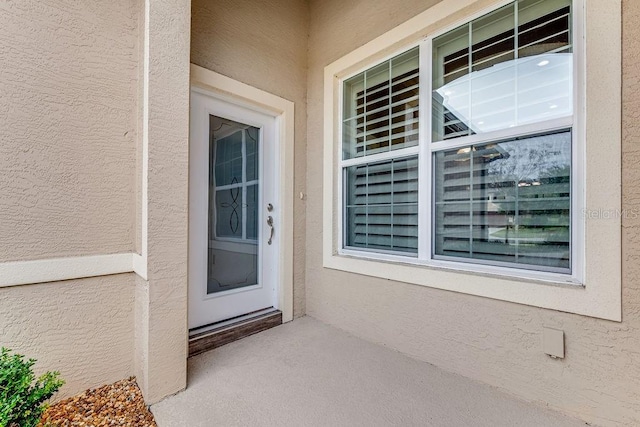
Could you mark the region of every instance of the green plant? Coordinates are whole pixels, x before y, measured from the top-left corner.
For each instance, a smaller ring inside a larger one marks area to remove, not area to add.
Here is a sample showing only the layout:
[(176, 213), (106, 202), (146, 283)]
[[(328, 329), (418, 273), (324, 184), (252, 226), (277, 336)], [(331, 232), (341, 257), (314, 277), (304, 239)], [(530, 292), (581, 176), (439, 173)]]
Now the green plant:
[(36, 361), (32, 359), (24, 360), (24, 355), (10, 354), (10, 350), (2, 347), (0, 354), (0, 427), (33, 427), (37, 425), (46, 407), (46, 402), (65, 382), (59, 378), (59, 372), (47, 372), (36, 379), (32, 369)]

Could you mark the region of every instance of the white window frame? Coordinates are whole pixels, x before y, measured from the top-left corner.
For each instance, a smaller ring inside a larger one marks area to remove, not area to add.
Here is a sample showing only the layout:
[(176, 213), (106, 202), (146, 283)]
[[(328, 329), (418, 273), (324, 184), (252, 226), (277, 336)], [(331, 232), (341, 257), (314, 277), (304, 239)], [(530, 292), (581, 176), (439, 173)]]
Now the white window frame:
[[(404, 156), (413, 150), (420, 151), (419, 243), (418, 258), (343, 248), (342, 211), (343, 192), (340, 174), (349, 161), (341, 159), (341, 85), (344, 80), (421, 43), (420, 75), (421, 91), (431, 86), (430, 49), (433, 38), (512, 1), (445, 0), (336, 61), (325, 68), (324, 119), (325, 140), (323, 265), (328, 268), (536, 306), (613, 320), (621, 321), (621, 181), (620, 172), (621, 165), (621, 0), (603, 2), (573, 1), (574, 59), (574, 110), (573, 121), (559, 120), (555, 128), (572, 127), (572, 241), (572, 275), (564, 274), (431, 259), (431, 188), (425, 189), (423, 183), (429, 183), (431, 151), (423, 136), (430, 131), (430, 105), (420, 105), (420, 146), (374, 155), (368, 161), (373, 161)], [(540, 133), (540, 125), (535, 125), (521, 130), (525, 133)], [(458, 142), (449, 140), (446, 145), (452, 147)], [(513, 128), (503, 135), (512, 134)], [(466, 137), (463, 145), (470, 144)]]

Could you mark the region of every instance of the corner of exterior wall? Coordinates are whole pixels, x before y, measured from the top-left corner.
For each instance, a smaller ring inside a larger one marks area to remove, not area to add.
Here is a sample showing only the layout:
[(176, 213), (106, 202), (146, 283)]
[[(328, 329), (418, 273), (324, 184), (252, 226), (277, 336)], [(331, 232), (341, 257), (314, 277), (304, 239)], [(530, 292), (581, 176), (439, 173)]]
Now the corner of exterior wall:
[(158, 0), (145, 0), (144, 5), (142, 60), (143, 65), (142, 86), (141, 139), (139, 144), (142, 158), (142, 235), (141, 244), (142, 258), (146, 260), (145, 271), (138, 271), (148, 277), (136, 277), (135, 304), (135, 373), (146, 401), (149, 405), (186, 387), (187, 331), (188, 172), (189, 100), (190, 89), (189, 72), (191, 0), (180, 0), (169, 2)]
[(144, 75), (146, 70), (144, 65), (145, 49), (145, 0), (136, 0), (137, 36), (136, 42), (137, 62), (138, 63), (136, 81), (136, 85), (133, 91), (136, 95), (136, 108), (135, 112), (136, 128), (136, 137), (135, 142), (136, 146), (135, 179), (135, 190), (132, 194), (133, 199), (132, 203), (135, 208), (134, 233), (134, 251), (138, 254), (142, 254), (142, 196), (143, 162), (143, 139), (144, 91)]

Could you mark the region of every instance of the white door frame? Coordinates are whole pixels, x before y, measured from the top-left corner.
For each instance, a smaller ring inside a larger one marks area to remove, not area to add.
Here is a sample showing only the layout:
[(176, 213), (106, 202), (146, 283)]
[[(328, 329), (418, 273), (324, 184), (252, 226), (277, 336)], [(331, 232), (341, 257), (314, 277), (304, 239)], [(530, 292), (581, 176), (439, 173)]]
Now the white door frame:
[(193, 64), (191, 64), (191, 85), (205, 90), (212, 96), (230, 103), (274, 117), (276, 122), (276, 137), (279, 149), (276, 155), (276, 172), (277, 177), (276, 190), (280, 194), (279, 225), (280, 249), (278, 259), (278, 275), (276, 279), (278, 300), (276, 308), (282, 312), (282, 321), (287, 322), (293, 320), (293, 207), (294, 147), (294, 103), (274, 95)]

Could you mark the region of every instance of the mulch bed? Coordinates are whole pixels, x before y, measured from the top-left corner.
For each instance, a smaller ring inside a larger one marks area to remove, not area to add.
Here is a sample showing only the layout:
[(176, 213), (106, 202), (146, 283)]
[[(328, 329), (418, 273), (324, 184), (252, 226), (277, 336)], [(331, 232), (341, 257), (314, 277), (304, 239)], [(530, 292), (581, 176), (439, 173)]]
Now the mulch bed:
[(141, 392), (136, 383), (135, 378), (131, 378), (97, 388), (88, 390), (81, 394), (61, 401), (48, 408), (43, 416), (39, 427), (49, 426), (72, 427), (124, 426), (141, 427), (157, 427), (153, 416), (145, 404)]

